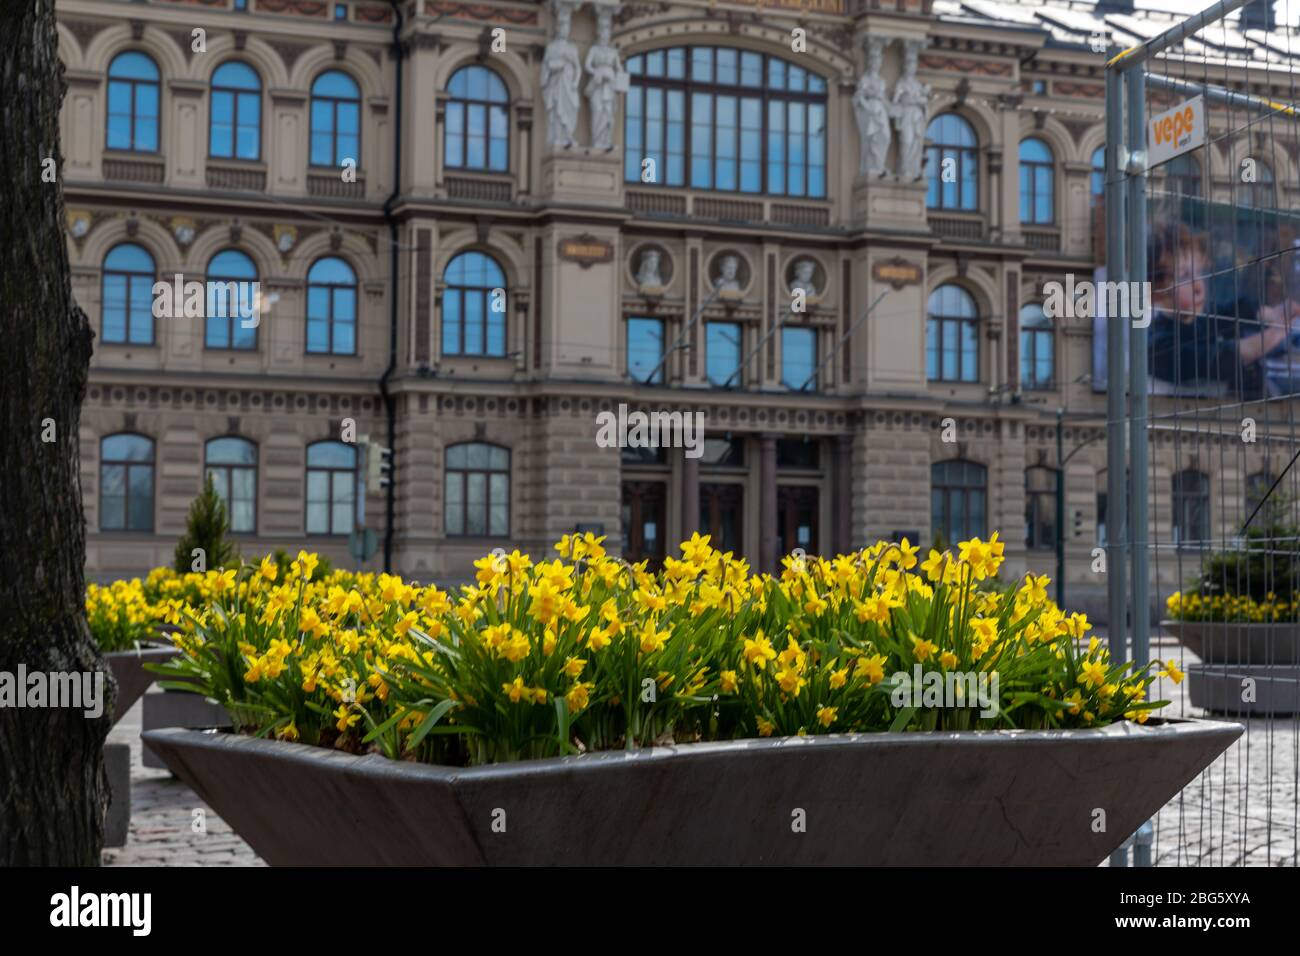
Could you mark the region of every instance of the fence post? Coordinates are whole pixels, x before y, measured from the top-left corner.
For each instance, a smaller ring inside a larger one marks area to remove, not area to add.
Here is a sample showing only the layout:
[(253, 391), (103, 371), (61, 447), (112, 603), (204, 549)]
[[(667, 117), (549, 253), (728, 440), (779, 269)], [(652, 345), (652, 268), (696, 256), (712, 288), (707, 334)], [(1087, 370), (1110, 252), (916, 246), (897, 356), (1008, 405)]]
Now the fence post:
[[(1148, 463), (1148, 409), (1147, 328), (1151, 315), (1149, 295), (1139, 293), (1146, 308), (1143, 315), (1135, 315), (1132, 292), (1147, 282), (1146, 150), (1145, 117), (1146, 76), (1142, 65), (1126, 70), (1129, 161), (1127, 234), (1130, 337), (1129, 383), (1131, 479), (1129, 554), (1132, 577), (1132, 639), (1133, 661), (1139, 670), (1146, 667), (1149, 657)], [(1132, 861), (1135, 866), (1151, 866), (1151, 848), (1149, 843), (1135, 841)]]
[[(1108, 594), (1107, 640), (1112, 660), (1116, 662), (1127, 660), (1125, 551), (1127, 486), (1125, 480), (1126, 440), (1124, 424), (1126, 389), (1124, 338), (1124, 326), (1121, 316), (1106, 316), (1107, 352), (1107, 469), (1106, 563)], [(1123, 281), (1126, 271), (1123, 178), (1126, 156), (1123, 119), (1122, 72), (1112, 65), (1105, 72), (1106, 143), (1105, 166), (1106, 279), (1111, 282)], [(1110, 854), (1111, 866), (1127, 866), (1127, 849), (1122, 847)]]

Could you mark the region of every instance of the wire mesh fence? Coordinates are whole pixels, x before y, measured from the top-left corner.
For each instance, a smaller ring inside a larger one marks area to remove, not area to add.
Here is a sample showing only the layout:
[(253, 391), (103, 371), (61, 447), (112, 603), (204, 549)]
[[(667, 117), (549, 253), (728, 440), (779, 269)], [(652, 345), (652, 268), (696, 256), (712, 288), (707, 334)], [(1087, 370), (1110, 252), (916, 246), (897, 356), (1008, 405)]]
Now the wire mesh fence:
[(1297, 865), (1300, 827), (1300, 534), (1300, 210), (1283, 208), (1277, 186), (1300, 177), (1300, 119), (1296, 113), (1300, 34), (1285, 4), (1277, 4), (1281, 23), (1246, 40), (1251, 22), (1235, 14), (1246, 0), (1223, 0), (1160, 37), (1111, 57), (1107, 72), (1107, 261), (1104, 279), (1133, 283), (1134, 295), (1105, 317), (1109, 431), (1110, 526), (1123, 529), (1108, 542), (1112, 653), (1166, 662), (1152, 692), (1172, 702), (1164, 713), (1174, 717), (1214, 716), (1243, 723), (1244, 736), (1112, 858), (1112, 865)]

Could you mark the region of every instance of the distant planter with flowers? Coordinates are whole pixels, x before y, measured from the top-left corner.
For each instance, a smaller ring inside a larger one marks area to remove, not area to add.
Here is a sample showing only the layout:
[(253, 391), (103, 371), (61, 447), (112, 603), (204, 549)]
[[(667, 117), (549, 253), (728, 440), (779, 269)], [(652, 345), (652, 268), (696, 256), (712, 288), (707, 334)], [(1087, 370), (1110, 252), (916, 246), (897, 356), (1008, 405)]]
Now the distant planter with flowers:
[(1208, 556), (1190, 590), (1175, 592), (1165, 601), (1168, 617), (1161, 625), (1201, 660), (1188, 668), (1191, 703), (1211, 711), (1241, 716), (1300, 714), (1300, 584), (1300, 553), (1276, 543), (1297, 540), (1300, 529), (1283, 519), (1281, 504), (1268, 504), (1261, 524), (1251, 528), (1240, 547)]
[(1144, 699), (1153, 676), (1110, 661), (1081, 614), (1067, 615), (1046, 596), (1047, 579), (1031, 576), (1002, 594), (977, 589), (1003, 562), (998, 539), (963, 541), (957, 555), (932, 550), (924, 561), (906, 539), (830, 559), (786, 558), (780, 577), (751, 574), (745, 563), (694, 535), (657, 575), (606, 554), (601, 539), (588, 535), (560, 540), (557, 560), (535, 562), (519, 552), (480, 559), (475, 584), (455, 594), (385, 575), (337, 573), (315, 581), (315, 556), (302, 552), (284, 575), (270, 559), (211, 580), (212, 600), (187, 607), (174, 640), (180, 655), (158, 670), (222, 704), (237, 724), (234, 735), (174, 730), (145, 733), (148, 744), (269, 862), (286, 864), (855, 862), (860, 863), (1096, 863), (1236, 739), (1236, 725), (1148, 719), (1163, 703)]

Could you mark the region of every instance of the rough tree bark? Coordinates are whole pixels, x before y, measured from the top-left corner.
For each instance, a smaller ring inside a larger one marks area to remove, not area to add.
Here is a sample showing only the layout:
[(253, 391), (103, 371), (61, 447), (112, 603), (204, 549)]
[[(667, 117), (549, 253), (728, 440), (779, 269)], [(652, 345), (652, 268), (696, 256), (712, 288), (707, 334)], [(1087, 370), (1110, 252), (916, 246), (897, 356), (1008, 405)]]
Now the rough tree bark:
[[(64, 230), (59, 114), (65, 86), (58, 54), (53, 0), (0, 3), (0, 166), (6, 181), (0, 188), (0, 505), (0, 670), (16, 676), (20, 663), (31, 673), (105, 671), (105, 698), (116, 690), (88, 630), (83, 607), (85, 541), (79, 482), (79, 416), (93, 340), (86, 316), (73, 300)], [(102, 750), (114, 707), (108, 698), (100, 719), (87, 719), (80, 709), (0, 707), (0, 865), (98, 865), (108, 793)], [(42, 179), (51, 158), (60, 178), (50, 183)], [(55, 441), (42, 441), (49, 419), (53, 422)]]

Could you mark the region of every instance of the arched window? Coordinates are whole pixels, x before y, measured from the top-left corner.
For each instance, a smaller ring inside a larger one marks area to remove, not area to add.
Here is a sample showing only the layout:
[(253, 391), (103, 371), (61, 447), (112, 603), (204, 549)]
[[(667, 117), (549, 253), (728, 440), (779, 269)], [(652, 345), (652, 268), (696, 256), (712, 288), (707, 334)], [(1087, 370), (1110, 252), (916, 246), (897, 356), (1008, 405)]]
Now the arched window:
[(354, 80), (342, 71), (332, 70), (321, 74), (312, 85), (310, 163), (315, 166), (341, 166), (347, 158), (360, 167), (360, 91)]
[(1173, 541), (1176, 546), (1183, 546), (1197, 542), (1208, 541), (1210, 534), (1210, 484), (1208, 475), (1200, 471), (1186, 469), (1172, 474), (1173, 511)]
[(659, 49), (628, 58), (630, 81), (625, 117), (625, 180), (724, 191), (823, 198), (826, 194), (826, 82), (821, 76), (775, 56), (725, 47), (696, 46)]
[(242, 438), (230, 436), (211, 439), (205, 445), (205, 472), (212, 478), (215, 491), (226, 506), (230, 529), (233, 533), (254, 533), (256, 529), (257, 473), (257, 448), (252, 442)]
[(121, 433), (103, 437), (100, 448), (100, 480), (99, 485), (100, 529), (104, 531), (129, 531), (152, 532), (154, 525), (154, 442), (139, 434)]
[(510, 528), (510, 451), (505, 448), (480, 442), (451, 445), (446, 450), (444, 513), (445, 533), (449, 536), (507, 536)]
[(955, 459), (933, 464), (931, 468), (931, 515), (932, 535), (938, 536), (945, 548), (968, 538), (985, 535), (987, 506), (986, 467), (977, 463)]
[(509, 97), (505, 84), (493, 70), (479, 65), (470, 65), (457, 70), (448, 82), (445, 118), (444, 162), (447, 167), (507, 172), (509, 165)]
[(1051, 389), (1054, 383), (1054, 338), (1052, 322), (1040, 304), (1027, 304), (1020, 311), (1020, 384), (1023, 389)]
[(442, 299), (442, 352), (447, 355), (472, 355), (504, 357), (506, 353), (506, 313), (504, 273), (497, 261), (483, 252), (469, 251), (455, 256), (447, 266), (444, 275), (445, 288)]
[(1202, 171), (1199, 161), (1189, 153), (1185, 153), (1166, 163), (1164, 169), (1166, 190), (1170, 193), (1181, 196), (1198, 197), (1202, 196)]
[(974, 130), (965, 119), (954, 113), (944, 113), (931, 120), (927, 129), (928, 138), (926, 172), (928, 180), (927, 205), (931, 208), (973, 211), (978, 209), (979, 200), (977, 140)]
[(356, 353), (357, 301), (357, 282), (355, 274), (346, 261), (336, 257), (325, 257), (316, 261), (308, 272), (307, 297), (307, 352), (351, 355)]
[(105, 257), (102, 267), (102, 340), (107, 343), (148, 345), (153, 343), (152, 287), (155, 281), (156, 267), (152, 256), (143, 247), (130, 243), (124, 243), (113, 248)]
[(158, 67), (150, 57), (139, 51), (127, 51), (116, 56), (108, 68), (106, 144), (108, 149), (144, 152), (157, 152), (159, 142), (160, 88)]
[(932, 381), (975, 382), (979, 377), (978, 314), (975, 302), (970, 294), (958, 285), (946, 284), (934, 290), (928, 298), (927, 343), (927, 377)]
[(1099, 146), (1093, 152), (1091, 162), (1090, 191), (1093, 204), (1103, 203), (1105, 187), (1105, 146)]
[(1254, 172), (1255, 179), (1253, 183), (1242, 183), (1245, 193), (1244, 200), (1245, 204), (1261, 209), (1277, 209), (1275, 181), (1273, 170), (1267, 162), (1256, 158)]
[(1019, 150), (1020, 178), (1020, 218), (1022, 223), (1046, 224), (1054, 222), (1054, 157), (1051, 149), (1042, 139), (1028, 138), (1021, 142)]
[(1026, 547), (1032, 549), (1050, 549), (1056, 547), (1057, 533), (1057, 492), (1058, 470), (1044, 466), (1032, 466), (1025, 471), (1025, 539)]
[(210, 155), (215, 158), (226, 158), (256, 160), (260, 158), (260, 128), (261, 82), (258, 73), (244, 62), (231, 61), (217, 68), (212, 77), (210, 104)]
[(253, 285), (258, 279), (257, 268), (252, 259), (240, 250), (228, 249), (213, 256), (207, 266), (205, 344), (206, 348), (249, 350), (255, 349), (257, 345), (256, 311), (260, 309), (257, 287)]
[(357, 453), (354, 445), (328, 440), (314, 443), (307, 447), (306, 490), (306, 530), (308, 534), (347, 535), (353, 531), (356, 523), (356, 511)]

